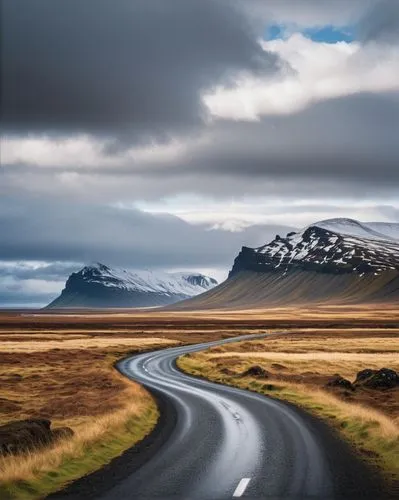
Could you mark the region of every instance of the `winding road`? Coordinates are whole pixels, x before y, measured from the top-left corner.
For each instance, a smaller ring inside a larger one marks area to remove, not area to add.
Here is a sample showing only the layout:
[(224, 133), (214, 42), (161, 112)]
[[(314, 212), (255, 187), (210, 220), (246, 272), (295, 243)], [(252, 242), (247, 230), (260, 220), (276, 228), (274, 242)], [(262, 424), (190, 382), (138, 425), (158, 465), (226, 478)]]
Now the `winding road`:
[[(106, 473), (111, 477), (104, 492), (104, 483), (99, 491), (93, 485), (94, 497), (103, 500), (136, 499), (190, 499), (213, 500), (239, 498), (259, 499), (272, 498), (355, 498), (382, 498), (379, 480), (353, 454), (350, 448), (344, 443), (323, 423), (291, 405), (247, 391), (212, 383), (183, 374), (176, 368), (175, 361), (178, 356), (225, 343), (259, 337), (254, 335), (190, 346), (174, 348), (138, 355), (120, 362), (117, 367), (125, 376), (146, 386), (164, 404), (164, 424), (168, 426), (168, 434), (147, 450), (147, 460), (121, 478), (112, 478), (112, 464)], [(91, 497), (84, 488), (79, 490), (85, 498)], [(72, 490), (67, 497), (77, 497)]]

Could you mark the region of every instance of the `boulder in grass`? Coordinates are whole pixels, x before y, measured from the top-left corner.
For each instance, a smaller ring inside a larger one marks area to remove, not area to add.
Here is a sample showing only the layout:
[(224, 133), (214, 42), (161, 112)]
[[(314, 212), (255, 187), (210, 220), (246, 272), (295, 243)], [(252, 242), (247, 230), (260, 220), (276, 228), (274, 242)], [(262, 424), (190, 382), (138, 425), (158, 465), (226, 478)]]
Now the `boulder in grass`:
[(326, 386), (329, 387), (335, 387), (342, 388), (342, 389), (354, 391), (355, 389), (351, 382), (338, 374), (336, 374), (327, 382)]
[(354, 383), (356, 384), (360, 384), (364, 382), (371, 377), (378, 371), (376, 370), (370, 369), (366, 368), (368, 369), (364, 369), (358, 372)]
[(69, 437), (73, 435), (72, 429), (68, 428), (64, 428), (51, 430), (51, 421), (46, 419), (27, 419), (13, 422), (0, 426), (0, 454), (16, 454), (21, 453), (46, 446), (63, 437)]
[(255, 366), (252, 366), (242, 373), (242, 377), (248, 376), (260, 378), (269, 378), (270, 375), (265, 369), (258, 365), (253, 365)]
[(391, 389), (399, 386), (399, 376), (397, 372), (393, 370), (386, 368), (382, 368), (374, 373), (374, 374), (365, 380), (363, 384), (366, 387), (374, 389)]

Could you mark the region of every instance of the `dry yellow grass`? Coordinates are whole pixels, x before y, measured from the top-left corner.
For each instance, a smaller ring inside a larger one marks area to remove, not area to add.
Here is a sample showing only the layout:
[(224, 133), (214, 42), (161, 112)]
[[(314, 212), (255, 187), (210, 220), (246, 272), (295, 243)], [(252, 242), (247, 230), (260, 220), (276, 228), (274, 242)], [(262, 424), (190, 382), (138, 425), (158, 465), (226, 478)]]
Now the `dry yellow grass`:
[(158, 411), (152, 396), (140, 386), (121, 376), (112, 366), (116, 360), (132, 352), (175, 345), (178, 341), (161, 338), (120, 338), (112, 335), (94, 339), (91, 335), (53, 337), (38, 338), (28, 334), (16, 341), (0, 339), (0, 424), (27, 418), (50, 418), (54, 426), (70, 426), (76, 434), (71, 438), (65, 439), (50, 447), (17, 456), (4, 456), (0, 458), (0, 498), (41, 498), (46, 494), (59, 488), (68, 481), (100, 467), (142, 438), (152, 430), (158, 418)]
[[(275, 329), (297, 331), (299, 335), (290, 334), (273, 340), (269, 350), (247, 350), (254, 358), (245, 357), (231, 344), (232, 352), (215, 350), (209, 365), (222, 381), (230, 382), (220, 371), (225, 365), (240, 371), (255, 361), (272, 371), (271, 364), (286, 364), (292, 380), (277, 380), (274, 384), (286, 387), (278, 394), (298, 400), (299, 389), (303, 389), (301, 398), (309, 400), (314, 394), (328, 406), (342, 404), (346, 414), (360, 415), (365, 409), (355, 401), (349, 403), (308, 383), (307, 379), (298, 385), (294, 378), (309, 370), (331, 372), (339, 365), (343, 375), (354, 373), (358, 362), (378, 362), (373, 356), (393, 356), (398, 343), (386, 342), (384, 335), (395, 336), (394, 326), (399, 322), (399, 312), (393, 308), (325, 307), (312, 309), (278, 308), (269, 310), (180, 312), (138, 311), (62, 314), (0, 314), (0, 423), (27, 417), (48, 417), (57, 425), (70, 425), (75, 431), (75, 438), (17, 460), (10, 458), (2, 461), (0, 474), (8, 484), (7, 489), (16, 498), (36, 498), (58, 488), (66, 481), (99, 467), (146, 434), (154, 424), (157, 415), (154, 403), (147, 393), (120, 376), (112, 367), (114, 361), (134, 351), (184, 343), (194, 343), (252, 333), (265, 333)], [(388, 417), (380, 412), (386, 422), (378, 424), (382, 437), (393, 430), (386, 423)], [(371, 327), (378, 341), (367, 340), (363, 330)], [(359, 330), (347, 336), (341, 334), (354, 324)], [(286, 371), (273, 372), (273, 378), (284, 378)], [(29, 483), (28, 492), (20, 488), (21, 480)], [(343, 350), (347, 357), (344, 361), (339, 353)], [(240, 379), (244, 383), (250, 384), (255, 381)], [(382, 406), (393, 403), (378, 401)], [(318, 328), (320, 335), (315, 335), (314, 327)], [(0, 498), (5, 492), (0, 488)], [(296, 340), (285, 342), (291, 337)]]
[(75, 337), (70, 339), (70, 337), (58, 340), (48, 338), (45, 342), (41, 342), (36, 339), (31, 339), (27, 338), (25, 342), (17, 341), (18, 342), (0, 340), (0, 352), (6, 352), (21, 353), (28, 352), (49, 351), (53, 349), (60, 349), (71, 350), (88, 349), (93, 348), (102, 349), (127, 347), (132, 350), (136, 349), (149, 348), (155, 346), (160, 348), (175, 345), (175, 341), (154, 337), (137, 339), (127, 338), (119, 338), (117, 335), (112, 337), (100, 338)]
[(145, 350), (173, 346), (181, 343), (206, 341), (236, 334), (222, 329), (195, 328), (193, 324), (184, 330), (175, 326), (165, 332), (158, 323), (147, 325), (118, 323), (114, 325), (112, 316), (103, 325), (88, 320), (88, 315), (80, 315), (71, 326), (58, 317), (59, 323), (48, 315), (44, 319), (31, 316), (27, 322), (25, 316), (11, 315), (0, 315), (0, 424), (27, 418), (49, 418), (54, 426), (69, 426), (75, 431), (74, 437), (60, 442), (53, 446), (24, 455), (1, 457), (0, 462), (0, 499), (13, 498), (22, 499), (41, 498), (50, 492), (58, 489), (67, 482), (99, 468), (149, 433), (153, 429), (158, 417), (158, 410), (154, 401), (147, 391), (123, 377), (113, 367), (114, 362), (127, 355)]
[(124, 407), (130, 399), (132, 383), (118, 374), (112, 365), (116, 360), (131, 352), (136, 352), (151, 348), (159, 348), (176, 345), (176, 341), (155, 338), (133, 339), (108, 338), (94, 339), (88, 336), (86, 340), (67, 338), (63, 341), (56, 341), (57, 349), (51, 340), (47, 342), (30, 340), (16, 342), (16, 348), (11, 351), (7, 342), (5, 346), (0, 340), (0, 382), (2, 389), (0, 399), (0, 423), (25, 418), (49, 418), (58, 426), (72, 426), (74, 430), (82, 423), (95, 416), (115, 411)]
[(377, 369), (388, 367), (399, 371), (399, 330), (391, 329), (368, 330), (350, 329), (316, 329), (296, 329), (292, 331), (276, 331), (266, 339), (223, 346), (214, 348), (208, 351), (208, 356), (217, 361), (222, 358), (235, 359), (237, 363), (243, 362), (260, 364), (268, 370), (273, 371), (273, 365), (277, 363), (283, 365), (287, 370), (279, 373), (301, 374), (305, 372), (311, 372), (322, 375), (330, 375), (338, 372), (345, 377), (354, 378), (357, 372), (365, 368)]
[(357, 372), (365, 368), (378, 369), (386, 366), (399, 371), (399, 365), (398, 354), (387, 354), (383, 353), (377, 354), (360, 353), (326, 352), (296, 353), (288, 352), (247, 353), (231, 351), (233, 352), (217, 353), (211, 354), (210, 359), (215, 358), (218, 360), (225, 358), (229, 359), (233, 356), (238, 360), (242, 359), (251, 364), (257, 363), (269, 369), (272, 364), (277, 363), (284, 364), (290, 373), (300, 374), (304, 372), (316, 372), (320, 374), (329, 375), (339, 372), (342, 376), (353, 378)]
[[(391, 328), (381, 329), (349, 329), (351, 328), (340, 329), (332, 328), (328, 329), (309, 329), (279, 330), (272, 332), (276, 335), (268, 339), (266, 345), (258, 340), (258, 346), (269, 352), (273, 351), (282, 352), (304, 352), (315, 351), (348, 353), (349, 352), (364, 353), (399, 352), (399, 330)], [(257, 343), (252, 342), (251, 347), (256, 349)], [(290, 334), (280, 336), (277, 333)]]
[[(399, 389), (379, 390), (360, 388), (354, 391), (325, 387), (332, 374), (339, 373), (353, 381), (358, 371), (367, 367), (377, 369), (387, 367), (399, 370), (399, 339), (397, 330), (370, 332), (353, 330), (345, 331), (293, 330), (290, 334), (272, 336), (265, 339), (224, 345), (180, 358), (178, 364), (184, 370), (194, 375), (208, 378), (215, 381), (253, 390), (298, 404), (333, 424), (370, 459), (370, 455), (388, 474), (399, 477)], [(255, 365), (260, 366), (269, 374), (268, 378), (243, 376), (247, 369)]]
[[(101, 415), (93, 419), (87, 419), (75, 427), (75, 435), (70, 439), (61, 441), (52, 447), (19, 456), (0, 457), (0, 476), (1, 482), (6, 482), (34, 479), (47, 472), (56, 469), (65, 461), (72, 458), (76, 459), (84, 457), (85, 449), (107, 438), (107, 434), (122, 433), (126, 424), (131, 417), (141, 418), (143, 413), (157, 415), (156, 405), (150, 395), (135, 383), (124, 394), (128, 400), (125, 406), (119, 410)], [(155, 422), (149, 418), (147, 432), (150, 431)]]
[(190, 325), (194, 328), (208, 324), (233, 324), (237, 325), (241, 322), (248, 326), (261, 322), (265, 326), (288, 321), (297, 327), (302, 323), (333, 323), (351, 322), (352, 327), (357, 324), (362, 326), (374, 324), (384, 325), (389, 324), (397, 325), (399, 318), (399, 308), (394, 304), (350, 305), (322, 305), (283, 307), (275, 307), (239, 310), (170, 311), (156, 310), (135, 310), (94, 312), (80, 311), (64, 313), (6, 313), (0, 314), (0, 329), (16, 327), (24, 325), (30, 328), (36, 324), (39, 330), (56, 324), (58, 328), (71, 328), (81, 326), (84, 322), (86, 327), (90, 324), (94, 327), (98, 325), (102, 329), (107, 325), (126, 328), (144, 325), (146, 329), (158, 323), (161, 329), (166, 330), (171, 326), (184, 325)]

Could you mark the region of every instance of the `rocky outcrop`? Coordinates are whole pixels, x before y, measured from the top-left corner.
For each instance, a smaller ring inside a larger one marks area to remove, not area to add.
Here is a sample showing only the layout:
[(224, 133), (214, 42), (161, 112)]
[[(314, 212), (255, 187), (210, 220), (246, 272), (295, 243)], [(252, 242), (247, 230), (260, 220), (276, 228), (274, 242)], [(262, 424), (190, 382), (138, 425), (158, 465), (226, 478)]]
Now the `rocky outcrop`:
[(376, 373), (376, 370), (366, 368), (358, 372), (354, 383), (356, 384), (360, 384), (364, 382), (364, 381), (368, 379)]
[(244, 377), (248, 376), (252, 377), (261, 378), (267, 378), (270, 376), (269, 372), (268, 372), (260, 366), (258, 365), (254, 365), (249, 368), (243, 372), (241, 376)]
[(384, 368), (377, 370), (367, 369), (363, 370), (358, 373), (355, 381), (355, 385), (362, 386), (367, 388), (376, 389), (391, 389), (399, 386), (399, 376), (397, 372), (391, 369)]
[(277, 235), (273, 241), (259, 248), (243, 247), (236, 259), (229, 275), (231, 277), (242, 271), (269, 272), (310, 271), (331, 274), (346, 274), (355, 273), (360, 276), (369, 273), (381, 274), (386, 271), (399, 270), (399, 241), (388, 239), (379, 240), (362, 237), (336, 233), (328, 229), (320, 227), (315, 224), (298, 233), (289, 233), (284, 239)]
[(51, 429), (51, 421), (46, 419), (29, 419), (19, 421), (11, 422), (7, 424), (0, 426), (0, 454), (16, 454), (21, 453), (46, 446), (62, 438), (71, 438), (74, 434), (71, 428), (66, 427)]
[(329, 387), (333, 387), (342, 388), (342, 389), (354, 391), (355, 389), (350, 381), (344, 378), (338, 374), (336, 374), (327, 382), (326, 386)]

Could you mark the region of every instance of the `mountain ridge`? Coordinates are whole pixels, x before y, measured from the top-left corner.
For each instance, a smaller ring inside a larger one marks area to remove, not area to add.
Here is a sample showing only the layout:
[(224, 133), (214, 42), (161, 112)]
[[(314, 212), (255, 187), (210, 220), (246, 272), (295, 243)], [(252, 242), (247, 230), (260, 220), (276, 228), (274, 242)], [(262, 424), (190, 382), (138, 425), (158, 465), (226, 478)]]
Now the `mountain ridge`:
[(131, 271), (117, 268), (113, 268), (97, 262), (92, 264), (85, 266), (77, 272), (70, 275), (60, 296), (50, 303), (46, 308), (60, 308), (111, 307), (115, 308), (122, 307), (148, 307), (166, 305), (189, 298), (208, 290), (218, 284), (215, 279), (200, 273), (179, 272), (175, 273), (156, 272), (147, 270)]
[(256, 248), (242, 247), (225, 282), (200, 296), (177, 305), (177, 308), (193, 309), (212, 308), (240, 308), (321, 303), (340, 304), (348, 304), (386, 301), (399, 304), (399, 223), (361, 223), (352, 219), (330, 219), (312, 224), (296, 232), (290, 232), (284, 237), (277, 235), (275, 239), (265, 245)]
[(361, 274), (370, 272), (379, 273), (388, 270), (399, 270), (399, 241), (391, 237), (369, 229), (361, 225), (356, 225), (352, 233), (337, 230), (333, 231), (329, 228), (334, 225), (323, 220), (322, 222), (308, 226), (301, 231), (288, 233), (284, 239), (278, 235), (273, 241), (265, 245), (254, 249), (243, 247), (236, 259), (229, 276), (234, 275), (238, 270), (269, 271), (281, 268), (287, 270), (294, 267), (314, 271), (332, 273), (350, 273), (355, 272)]

